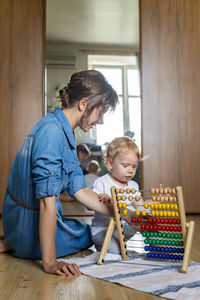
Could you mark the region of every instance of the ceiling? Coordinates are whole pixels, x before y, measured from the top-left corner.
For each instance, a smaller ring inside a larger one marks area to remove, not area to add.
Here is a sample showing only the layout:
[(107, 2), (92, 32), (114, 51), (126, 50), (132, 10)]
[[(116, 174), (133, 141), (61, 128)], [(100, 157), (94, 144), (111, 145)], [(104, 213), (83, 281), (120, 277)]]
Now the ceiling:
[(139, 0), (47, 0), (47, 41), (52, 42), (94, 44), (105, 45), (113, 45), (130, 46), (135, 48), (139, 48)]

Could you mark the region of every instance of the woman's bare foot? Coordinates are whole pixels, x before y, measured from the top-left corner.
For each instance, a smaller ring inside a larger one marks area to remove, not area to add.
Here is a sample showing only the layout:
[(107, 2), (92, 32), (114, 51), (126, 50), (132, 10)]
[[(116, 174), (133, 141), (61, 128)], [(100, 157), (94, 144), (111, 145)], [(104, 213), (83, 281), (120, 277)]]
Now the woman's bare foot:
[(0, 253), (3, 253), (9, 251), (11, 248), (9, 244), (3, 239), (0, 239)]

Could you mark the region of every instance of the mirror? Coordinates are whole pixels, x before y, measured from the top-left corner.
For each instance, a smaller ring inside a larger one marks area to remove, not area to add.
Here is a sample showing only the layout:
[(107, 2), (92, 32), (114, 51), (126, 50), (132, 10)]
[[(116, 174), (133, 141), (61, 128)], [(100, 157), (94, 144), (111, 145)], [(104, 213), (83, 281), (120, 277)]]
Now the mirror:
[[(76, 0), (72, 1), (68, 0), (47, 0), (47, 48), (46, 83), (46, 113), (58, 106), (56, 95), (61, 87), (65, 86), (72, 74), (78, 71), (92, 68), (101, 71), (117, 92), (119, 97), (119, 104), (115, 112), (105, 115), (104, 121), (104, 125), (99, 125), (94, 129), (86, 134), (79, 130), (76, 130), (75, 134), (77, 144), (86, 143), (92, 152), (89, 160), (94, 159), (98, 160), (102, 168), (100, 175), (106, 172), (103, 166), (102, 154), (107, 144), (113, 139), (118, 136), (128, 135), (133, 138), (141, 150), (141, 107), (138, 58), (139, 50), (139, 0)], [(140, 175), (136, 181), (140, 184)], [(89, 162), (86, 159), (85, 165)]]

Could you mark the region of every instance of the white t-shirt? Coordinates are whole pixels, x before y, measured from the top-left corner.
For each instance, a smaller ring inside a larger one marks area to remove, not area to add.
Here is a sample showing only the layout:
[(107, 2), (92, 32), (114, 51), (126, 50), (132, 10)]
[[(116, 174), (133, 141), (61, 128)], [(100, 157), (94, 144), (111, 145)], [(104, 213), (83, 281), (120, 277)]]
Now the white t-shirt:
[[(93, 187), (92, 185), (92, 190), (96, 192), (98, 194), (103, 193), (107, 194), (111, 196), (111, 192), (110, 188), (114, 186), (117, 188), (121, 188), (123, 187), (119, 186), (114, 182), (112, 180), (108, 173), (105, 175), (95, 180)], [(105, 226), (107, 228), (108, 225), (110, 220), (110, 217), (104, 215), (99, 213), (95, 212), (94, 216), (92, 220), (91, 231), (93, 236), (100, 232), (100, 231), (105, 230)], [(139, 188), (138, 184), (134, 181), (133, 180), (129, 180), (127, 186), (122, 188), (125, 190), (128, 188), (134, 188), (137, 192), (133, 195), (135, 196), (140, 196)], [(129, 204), (128, 209), (135, 211), (135, 208), (131, 205), (129, 200), (126, 200), (122, 202), (128, 204)]]

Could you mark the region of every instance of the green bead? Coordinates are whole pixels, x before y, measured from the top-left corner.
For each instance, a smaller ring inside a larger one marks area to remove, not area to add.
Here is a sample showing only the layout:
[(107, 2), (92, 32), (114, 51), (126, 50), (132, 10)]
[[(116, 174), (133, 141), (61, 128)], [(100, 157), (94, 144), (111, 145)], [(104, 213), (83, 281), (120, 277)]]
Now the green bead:
[(171, 233), (171, 239), (174, 239), (174, 233)]
[(143, 231), (142, 234), (143, 237), (146, 237), (146, 232)]
[(154, 232), (150, 232), (150, 236), (153, 237), (154, 236)]
[(175, 246), (175, 241), (174, 240), (171, 242), (172, 246)]
[(171, 243), (171, 240), (168, 240), (168, 244), (170, 247)]
[(154, 232), (154, 236), (157, 237), (158, 235), (158, 233), (156, 232)]
[(164, 241), (162, 240), (160, 240), (160, 245), (163, 245), (164, 243)]
[(175, 245), (178, 246), (179, 246), (179, 241), (175, 241)]
[(167, 238), (170, 238), (171, 234), (169, 233), (167, 233)]
[(158, 240), (156, 240), (156, 244), (159, 245), (160, 243), (160, 241)]
[(164, 245), (167, 245), (168, 243), (168, 241), (166, 239), (164, 242)]
[(153, 246), (154, 245), (156, 244), (156, 240), (154, 238), (152, 241)]
[(146, 237), (150, 237), (150, 233), (148, 232), (146, 232)]
[(146, 244), (148, 244), (149, 240), (147, 239), (145, 239), (144, 242)]
[(159, 239), (160, 238), (162, 237), (162, 233), (160, 231), (158, 234)]
[(183, 238), (182, 234), (179, 234), (179, 239), (182, 239)]
[(163, 238), (166, 238), (166, 233), (163, 233)]
[(179, 239), (179, 234), (175, 233), (175, 239)]

